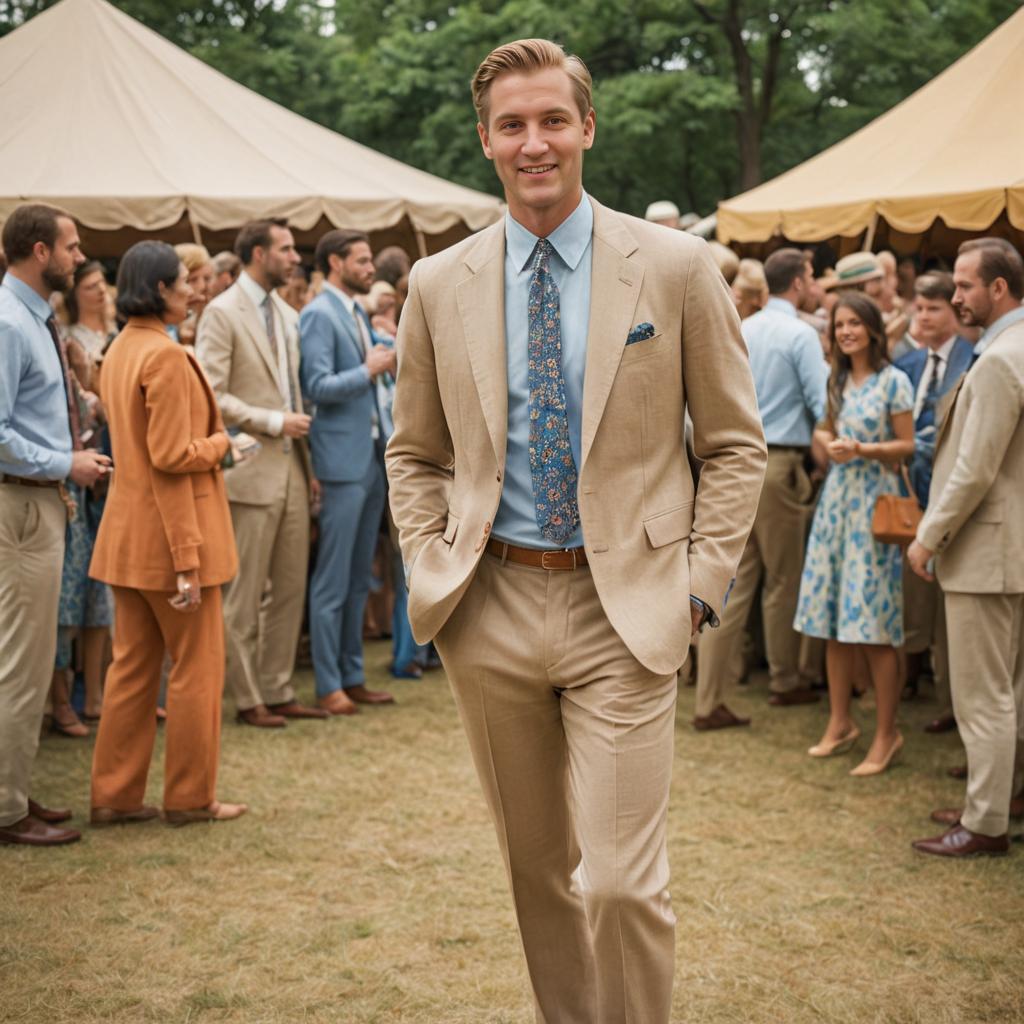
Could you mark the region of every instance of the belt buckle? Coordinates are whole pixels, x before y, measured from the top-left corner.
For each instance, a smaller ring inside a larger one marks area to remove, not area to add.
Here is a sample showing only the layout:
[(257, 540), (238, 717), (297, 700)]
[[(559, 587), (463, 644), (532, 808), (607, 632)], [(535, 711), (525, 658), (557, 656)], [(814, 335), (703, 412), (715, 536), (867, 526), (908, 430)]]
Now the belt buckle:
[(567, 554), (567, 551), (559, 550), (547, 550), (542, 552), (541, 557), (541, 567), (546, 570), (551, 571), (568, 571), (575, 568), (575, 555), (573, 552), (573, 564), (570, 566), (563, 566), (556, 564), (549, 564), (549, 556), (553, 557), (559, 555)]

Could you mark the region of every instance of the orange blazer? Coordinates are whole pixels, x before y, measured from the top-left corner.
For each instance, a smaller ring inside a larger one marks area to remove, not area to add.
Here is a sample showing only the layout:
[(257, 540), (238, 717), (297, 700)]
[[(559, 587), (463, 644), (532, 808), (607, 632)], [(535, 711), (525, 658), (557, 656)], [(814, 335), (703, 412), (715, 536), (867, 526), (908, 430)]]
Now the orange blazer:
[(109, 423), (114, 471), (90, 566), (90, 576), (110, 584), (144, 590), (174, 591), (177, 573), (198, 569), (201, 586), (221, 585), (234, 577), (238, 564), (231, 519), (220, 462), (230, 447), (213, 393), (193, 356), (169, 336), (157, 317), (131, 318), (109, 349), (102, 367), (101, 392)]

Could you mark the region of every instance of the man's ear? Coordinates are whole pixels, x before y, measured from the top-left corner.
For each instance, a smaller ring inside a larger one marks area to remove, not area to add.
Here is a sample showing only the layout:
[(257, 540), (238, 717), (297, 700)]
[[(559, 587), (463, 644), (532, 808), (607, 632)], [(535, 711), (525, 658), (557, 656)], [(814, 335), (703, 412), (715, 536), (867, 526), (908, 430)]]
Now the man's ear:
[(588, 150), (593, 147), (596, 133), (596, 113), (592, 107), (587, 116), (583, 122), (583, 149)]
[(489, 139), (489, 133), (486, 127), (482, 122), (478, 122), (476, 127), (484, 155), (489, 160), (493, 160), (493, 153), (490, 146)]

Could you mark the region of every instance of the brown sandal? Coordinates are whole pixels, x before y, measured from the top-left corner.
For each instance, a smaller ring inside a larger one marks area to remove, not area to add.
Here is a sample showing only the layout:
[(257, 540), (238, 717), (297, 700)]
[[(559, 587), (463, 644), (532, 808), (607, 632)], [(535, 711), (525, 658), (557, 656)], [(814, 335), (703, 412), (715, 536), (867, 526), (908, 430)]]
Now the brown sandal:
[(245, 814), (248, 809), (246, 804), (235, 804), (215, 801), (207, 807), (189, 810), (164, 810), (162, 814), (164, 822), (171, 827), (181, 827), (193, 823), (223, 821), (233, 820)]

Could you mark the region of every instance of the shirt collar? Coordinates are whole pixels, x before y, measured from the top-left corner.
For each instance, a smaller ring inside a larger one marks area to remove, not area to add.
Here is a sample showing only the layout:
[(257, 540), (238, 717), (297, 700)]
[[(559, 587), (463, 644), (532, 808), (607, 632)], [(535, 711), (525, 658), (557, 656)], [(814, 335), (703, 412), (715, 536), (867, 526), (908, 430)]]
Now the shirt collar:
[[(593, 208), (585, 191), (577, 208), (548, 236), (548, 240), (557, 255), (570, 270), (576, 270), (592, 238), (594, 218)], [(534, 252), (539, 238), (527, 229), (506, 212), (506, 247), (514, 266), (521, 270), (526, 268)]]
[(355, 300), (340, 288), (325, 280), (324, 283), (324, 288), (340, 298), (346, 309), (351, 315), (355, 316)]
[(258, 308), (262, 308), (264, 302), (268, 296), (268, 292), (258, 283), (244, 270), (239, 275), (239, 284), (247, 295), (255, 304)]
[(33, 288), (10, 273), (6, 273), (0, 286), (9, 290), (27, 307), (30, 312), (45, 324), (53, 314), (53, 310), (49, 303), (38, 294)]
[(778, 296), (770, 296), (765, 305), (764, 309), (771, 309), (777, 312), (794, 317), (798, 316), (796, 308), (792, 303)]
[(1019, 306), (999, 318), (985, 330), (975, 347), (975, 352), (979, 354), (989, 346), (997, 335), (1012, 325), (1024, 319), (1024, 306)]
[(929, 359), (932, 355), (936, 355), (943, 364), (948, 363), (951, 352), (958, 336), (957, 334), (953, 334), (937, 349), (929, 349)]

